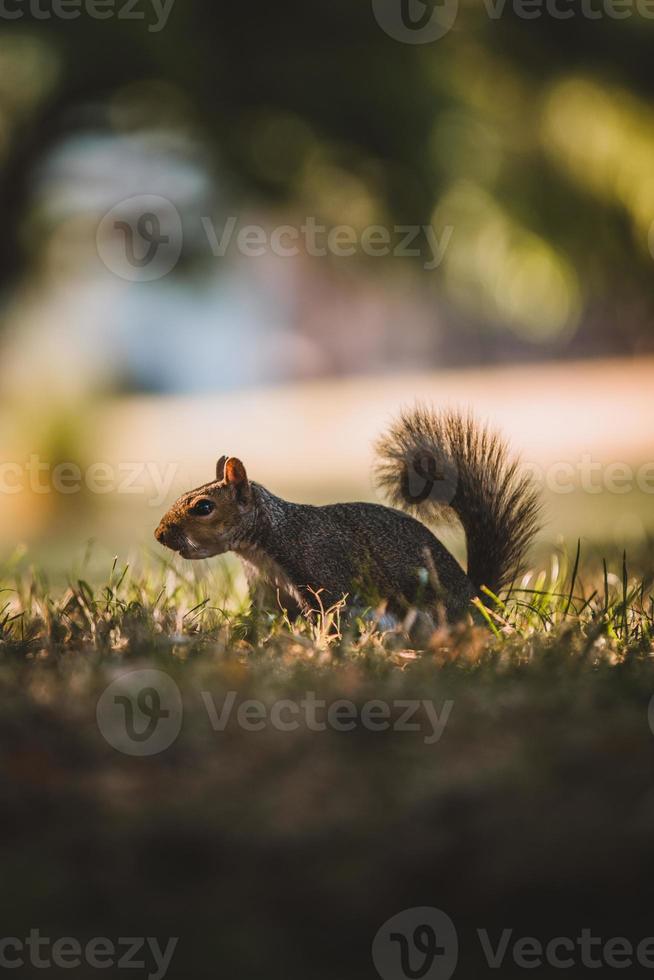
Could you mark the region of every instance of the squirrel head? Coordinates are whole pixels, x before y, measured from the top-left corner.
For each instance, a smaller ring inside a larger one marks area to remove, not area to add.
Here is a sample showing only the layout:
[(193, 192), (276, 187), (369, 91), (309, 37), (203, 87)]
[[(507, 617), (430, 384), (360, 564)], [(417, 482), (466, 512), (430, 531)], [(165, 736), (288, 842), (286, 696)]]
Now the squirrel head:
[(162, 519), (155, 533), (155, 537), (160, 543), (188, 559), (203, 559), (224, 553), (232, 549), (243, 536), (243, 529), (249, 526), (254, 507), (252, 491), (243, 463), (238, 458), (222, 456), (216, 466), (216, 480), (186, 493), (176, 501)]

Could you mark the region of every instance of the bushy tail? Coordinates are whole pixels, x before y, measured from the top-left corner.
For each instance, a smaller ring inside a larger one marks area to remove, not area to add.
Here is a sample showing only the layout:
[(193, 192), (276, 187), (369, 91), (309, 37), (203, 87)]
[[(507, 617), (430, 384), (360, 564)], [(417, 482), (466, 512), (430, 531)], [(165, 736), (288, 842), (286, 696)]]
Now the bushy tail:
[(511, 459), (506, 445), (500, 436), (476, 422), (472, 416), (451, 411), (439, 412), (419, 406), (404, 413), (377, 443), (376, 481), (393, 505), (413, 513), (426, 522), (458, 517), (465, 531), (467, 546), (467, 574), (477, 590), (483, 585), (495, 592), (510, 583), (520, 571), (527, 548), (538, 529), (539, 505), (536, 489), (528, 478), (520, 475), (517, 460)]

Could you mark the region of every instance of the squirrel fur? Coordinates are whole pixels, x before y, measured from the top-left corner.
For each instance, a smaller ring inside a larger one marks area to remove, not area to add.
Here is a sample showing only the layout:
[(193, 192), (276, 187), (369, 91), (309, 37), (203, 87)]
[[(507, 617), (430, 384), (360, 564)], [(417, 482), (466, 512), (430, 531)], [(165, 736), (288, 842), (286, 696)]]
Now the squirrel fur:
[[(157, 540), (189, 559), (205, 558), (231, 551), (241, 556), (252, 591), (263, 583), (292, 614), (310, 615), (345, 598), (354, 607), (385, 605), (390, 613), (402, 616), (417, 605), (434, 614), (443, 609), (449, 622), (461, 618), (484, 586), (495, 594), (511, 583), (520, 570), (529, 544), (538, 528), (538, 501), (535, 489), (510, 456), (503, 439), (468, 415), (419, 407), (403, 413), (376, 445), (375, 479), (393, 507), (361, 502), (314, 506), (288, 502), (248, 478), (243, 462), (234, 457), (220, 457), (215, 480), (183, 495), (165, 515), (155, 533)], [(457, 518), (464, 528), (467, 548), (467, 572), (422, 521), (432, 521)]]

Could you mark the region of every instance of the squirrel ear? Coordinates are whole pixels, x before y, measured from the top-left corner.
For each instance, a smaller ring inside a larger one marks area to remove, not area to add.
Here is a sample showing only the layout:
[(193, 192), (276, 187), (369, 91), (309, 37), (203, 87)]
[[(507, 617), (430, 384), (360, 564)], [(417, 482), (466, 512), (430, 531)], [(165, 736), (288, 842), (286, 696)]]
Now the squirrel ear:
[(226, 462), (224, 468), (224, 479), (228, 484), (238, 486), (243, 485), (247, 486), (248, 480), (244, 464), (238, 459), (234, 457), (230, 457)]
[(225, 464), (227, 460), (227, 456), (221, 456), (216, 465), (216, 478), (217, 482), (222, 482), (224, 479)]

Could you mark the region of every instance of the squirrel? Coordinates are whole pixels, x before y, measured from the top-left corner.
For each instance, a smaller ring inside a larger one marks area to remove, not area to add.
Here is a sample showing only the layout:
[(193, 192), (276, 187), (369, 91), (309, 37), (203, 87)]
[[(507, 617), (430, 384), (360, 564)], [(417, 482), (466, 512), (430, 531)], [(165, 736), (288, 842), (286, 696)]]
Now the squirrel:
[[(314, 506), (288, 502), (249, 478), (240, 458), (222, 456), (217, 464), (215, 480), (184, 494), (165, 515), (155, 533), (156, 540), (188, 559), (202, 559), (232, 551), (242, 559), (252, 595), (260, 582), (272, 588), (289, 615), (303, 614), (308, 617), (342, 600), (352, 606), (384, 604), (390, 615), (401, 616), (419, 606), (431, 614), (444, 612), (449, 623), (463, 618), (471, 601), (485, 589), (495, 594), (511, 583), (521, 569), (527, 548), (538, 529), (539, 503), (534, 486), (523, 476), (501, 437), (466, 414), (419, 406), (403, 413), (376, 445), (375, 483), (393, 506), (362, 502)], [(423, 522), (457, 517), (464, 529), (467, 548), (467, 572)]]

